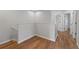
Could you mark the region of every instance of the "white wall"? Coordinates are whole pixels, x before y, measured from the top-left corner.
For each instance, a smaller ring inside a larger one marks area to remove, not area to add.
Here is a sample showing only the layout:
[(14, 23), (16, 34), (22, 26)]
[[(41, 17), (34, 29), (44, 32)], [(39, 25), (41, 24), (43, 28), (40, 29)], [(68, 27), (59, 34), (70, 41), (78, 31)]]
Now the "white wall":
[(34, 13), (31, 11), (27, 11), (19, 10), (21, 11), (16, 11), (16, 16), (18, 20), (17, 25), (18, 23), (18, 43), (22, 42), (23, 41), (28, 39), (34, 35), (34, 21), (35, 23), (34, 17)]
[(26, 38), (30, 38), (29, 37), (34, 35), (35, 34), (42, 35), (44, 37), (48, 38), (53, 41), (55, 41), (55, 35), (56, 37), (55, 28), (55, 24), (56, 26), (55, 21), (56, 23), (55, 18), (53, 15), (51, 17), (51, 11), (36, 11), (38, 12), (31, 11), (27, 11), (23, 10), (25, 11), (19, 10), (15, 11), (11, 10), (12, 11), (6, 10), (8, 11), (0, 11), (0, 42), (3, 42), (11, 39), (10, 38), (11, 33), (10, 32), (11, 28), (15, 28), (18, 32), (19, 33), (18, 37), (18, 41), (20, 42), (26, 39)]
[(14, 20), (15, 16), (13, 16), (14, 14), (14, 12), (10, 11), (7, 10), (7, 11), (4, 10), (3, 12), (1, 9), (0, 14), (0, 43), (2, 43), (2, 42), (10, 40), (9, 38), (10, 34), (10, 27), (12, 23), (16, 23), (11, 20)]
[(77, 15), (77, 38), (76, 41), (79, 49), (79, 11), (76, 11), (77, 13), (76, 17)]
[(35, 23), (50, 23), (50, 19), (51, 15), (50, 11), (37, 11), (35, 14)]
[[(4, 42), (4, 41), (7, 41), (10, 40), (10, 35), (12, 34), (10, 33), (11, 28), (13, 27), (18, 30), (17, 26), (18, 27), (18, 25), (20, 25), (20, 24), (22, 25), (26, 23), (34, 23), (33, 17), (34, 16), (32, 12), (29, 12), (29, 11), (15, 11), (15, 10), (3, 10), (3, 11), (0, 11), (0, 43)], [(26, 28), (30, 27), (31, 24), (26, 26), (24, 25), (26, 27), (21, 27), (25, 29), (22, 29), (22, 30), (25, 30)], [(25, 34), (27, 35), (28, 34), (23, 32)], [(29, 34), (31, 31), (29, 31)], [(28, 31), (26, 30), (26, 32)], [(30, 29), (30, 28), (29, 29)], [(21, 30), (21, 29), (20, 29)], [(22, 32), (22, 31), (21, 31)], [(24, 37), (23, 38), (24, 38)]]
[(51, 13), (51, 17), (50, 30), (50, 39), (53, 41), (57, 40), (56, 39), (56, 34), (57, 36), (56, 29), (56, 16), (52, 11)]
[[(63, 13), (64, 14), (70, 14), (70, 33), (73, 37), (74, 39), (75, 37), (75, 16), (74, 18), (75, 15), (73, 10), (70, 10)], [(64, 20), (65, 20), (65, 19), (64, 18)]]
[(63, 19), (62, 14), (63, 11), (52, 11), (51, 14), (51, 19), (50, 23), (51, 21), (50, 26), (50, 39), (53, 41), (55, 41), (57, 37), (58, 34), (57, 31), (63, 31), (63, 23), (61, 22), (59, 26), (58, 22), (59, 24), (59, 19), (57, 18), (58, 14), (60, 16), (60, 20), (63, 20), (62, 17)]
[(64, 15), (61, 13), (55, 16), (57, 16), (57, 28), (58, 26), (57, 30), (60, 31), (64, 31)]
[(76, 19), (76, 11), (73, 11), (73, 38), (76, 38), (76, 35), (75, 35), (77, 27), (76, 29), (76, 23), (75, 25)]
[[(53, 35), (50, 39), (51, 34), (50, 36), (50, 31), (51, 31), (50, 28), (51, 30), (50, 25), (51, 19), (51, 15), (50, 11), (39, 11), (35, 12), (31, 11), (25, 12), (27, 11), (14, 11), (16, 12), (17, 22), (18, 20), (17, 24), (19, 25), (19, 30), (18, 28), (19, 32), (19, 42), (20, 42), (24, 40), (30, 38), (28, 37), (35, 35), (33, 34), (37, 35), (47, 38), (54, 41), (55, 39), (54, 35), (55, 36), (54, 34)], [(53, 26), (54, 26), (54, 25), (53, 24)], [(53, 39), (53, 37), (54, 37), (54, 38)], [(52, 33), (52, 32), (51, 32), (51, 33)], [(54, 31), (53, 34), (54, 32), (55, 33)]]
[(77, 38), (75, 37), (76, 29), (76, 24), (75, 26), (76, 18), (76, 11), (74, 10), (69, 11), (67, 12), (70, 13), (70, 34), (74, 37), (72, 38)]
[(39, 11), (35, 13), (35, 17), (36, 15), (35, 19), (36, 29), (36, 35), (43, 36), (41, 37), (48, 38), (50, 41), (50, 27), (51, 15), (50, 11)]
[(17, 20), (17, 24), (23, 24), (30, 23), (34, 23), (35, 21), (34, 20), (34, 16), (35, 16), (33, 12), (34, 11), (27, 11), (21, 10), (17, 10), (16, 12), (15, 10)]
[(49, 38), (50, 40), (50, 24), (46, 24), (40, 23), (42, 24), (37, 24), (37, 35), (45, 37), (48, 39)]
[(30, 38), (34, 36), (34, 25), (30, 23), (28, 24), (23, 24), (19, 25), (18, 30), (18, 43), (19, 43)]

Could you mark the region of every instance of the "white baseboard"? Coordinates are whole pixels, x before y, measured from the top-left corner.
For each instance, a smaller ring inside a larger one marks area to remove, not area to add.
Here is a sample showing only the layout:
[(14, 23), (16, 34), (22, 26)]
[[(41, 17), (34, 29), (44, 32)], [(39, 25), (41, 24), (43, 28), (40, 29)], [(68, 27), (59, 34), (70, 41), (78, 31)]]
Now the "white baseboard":
[(57, 40), (53, 39), (52, 39), (48, 37), (42, 36), (44, 35), (39, 35), (37, 34), (36, 36), (44, 38), (48, 40), (50, 40), (55, 42)]
[(79, 45), (77, 41), (77, 46), (79, 49)]
[(18, 40), (18, 44), (19, 44), (35, 36), (33, 35), (32, 35), (28, 37), (19, 41)]
[(48, 39), (54, 42), (57, 40), (55, 39), (50, 39), (52, 38)]
[(8, 40), (1, 42), (0, 43), (1, 44), (3, 44), (13, 40), (17, 41), (14, 39), (10, 39), (12, 40)]
[(22, 40), (18, 41), (18, 45), (19, 44), (35, 36), (41, 37), (46, 39), (49, 40), (54, 41), (55, 43), (55, 39), (53, 39), (46, 37), (42, 35), (34, 34), (36, 35), (32, 35)]
[(3, 44), (8, 42), (12, 40), (5, 40), (7, 41), (0, 42), (0, 44)]

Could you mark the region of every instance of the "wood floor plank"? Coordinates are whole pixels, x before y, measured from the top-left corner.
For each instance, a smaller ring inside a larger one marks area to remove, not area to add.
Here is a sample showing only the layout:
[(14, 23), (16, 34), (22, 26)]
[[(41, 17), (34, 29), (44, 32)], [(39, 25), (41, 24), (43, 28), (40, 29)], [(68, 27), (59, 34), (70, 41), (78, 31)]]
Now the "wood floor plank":
[(16, 44), (16, 42), (12, 42), (14, 43), (10, 42), (0, 45), (0, 48), (7, 49), (5, 48), (10, 49), (12, 48), (13, 50), (14, 48), (17, 49), (54, 49), (52, 48), (57, 49), (65, 49), (69, 48), (69, 49), (73, 48), (77, 48), (76, 42), (75, 41), (71, 35), (67, 32), (58, 32), (58, 36), (56, 40), (56, 42), (51, 41), (47, 39), (41, 37), (35, 36), (19, 44)]
[[(47, 48), (47, 40), (42, 40), (42, 38), (35, 48), (42, 49), (40, 48), (44, 49)], [(41, 43), (41, 44), (40, 45), (40, 43)]]

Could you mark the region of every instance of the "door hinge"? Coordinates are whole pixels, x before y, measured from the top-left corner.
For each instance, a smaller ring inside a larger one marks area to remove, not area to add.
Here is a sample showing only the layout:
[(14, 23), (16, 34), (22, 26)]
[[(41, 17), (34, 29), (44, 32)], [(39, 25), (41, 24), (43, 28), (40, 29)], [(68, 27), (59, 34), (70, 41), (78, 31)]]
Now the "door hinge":
[(77, 35), (77, 33), (74, 34)]
[(74, 23), (77, 24), (77, 22)]

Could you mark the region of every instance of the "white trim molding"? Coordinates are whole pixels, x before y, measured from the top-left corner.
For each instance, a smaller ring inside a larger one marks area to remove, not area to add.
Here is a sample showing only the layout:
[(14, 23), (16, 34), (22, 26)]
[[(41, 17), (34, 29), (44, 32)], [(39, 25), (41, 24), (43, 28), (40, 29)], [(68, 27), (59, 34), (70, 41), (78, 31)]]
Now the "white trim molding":
[(56, 40), (49, 37), (43, 36), (44, 35), (39, 35), (37, 34), (36, 36), (47, 39), (47, 40), (54, 41), (55, 43)]
[(12, 40), (8, 40), (1, 42), (0, 43), (1, 44), (2, 44), (15, 40), (17, 42), (15, 39), (10, 39)]
[(18, 44), (19, 44), (35, 36), (33, 35), (32, 35), (28, 37), (19, 41), (18, 40)]
[(12, 40), (5, 40), (7, 41), (0, 42), (0, 44), (3, 44), (8, 42)]

